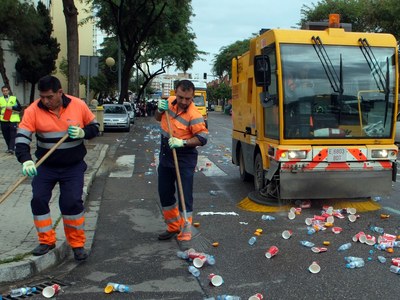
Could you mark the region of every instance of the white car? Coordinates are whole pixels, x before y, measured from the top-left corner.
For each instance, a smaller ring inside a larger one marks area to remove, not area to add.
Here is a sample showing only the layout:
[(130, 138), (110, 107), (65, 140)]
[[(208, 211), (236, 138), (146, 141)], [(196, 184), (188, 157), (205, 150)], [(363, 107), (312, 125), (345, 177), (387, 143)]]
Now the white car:
[(131, 103), (127, 102), (123, 102), (123, 104), (127, 110), (130, 118), (130, 123), (134, 124), (135, 112), (133, 108), (133, 105)]
[(104, 111), (104, 129), (121, 129), (127, 132), (131, 131), (130, 130), (130, 118), (128, 112), (123, 104), (105, 104), (103, 105)]

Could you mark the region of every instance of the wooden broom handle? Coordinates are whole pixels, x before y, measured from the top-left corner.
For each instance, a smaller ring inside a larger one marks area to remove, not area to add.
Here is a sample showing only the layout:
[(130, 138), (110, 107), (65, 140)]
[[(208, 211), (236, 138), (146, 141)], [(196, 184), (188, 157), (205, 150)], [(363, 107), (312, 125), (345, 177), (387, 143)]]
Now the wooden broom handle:
[[(40, 166), (59, 146), (69, 137), (68, 133), (67, 133), (38, 161), (35, 166), (36, 168)], [(26, 175), (19, 179), (2, 195), (0, 199), (0, 204), (22, 183), (28, 176)]]

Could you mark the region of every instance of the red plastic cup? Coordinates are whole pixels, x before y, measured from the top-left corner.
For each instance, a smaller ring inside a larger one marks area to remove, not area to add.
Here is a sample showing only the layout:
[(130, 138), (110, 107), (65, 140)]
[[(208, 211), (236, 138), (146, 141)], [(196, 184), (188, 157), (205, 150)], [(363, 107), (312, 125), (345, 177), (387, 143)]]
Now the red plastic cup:
[(392, 265), (394, 265), (400, 267), (400, 258), (392, 258)]
[(253, 295), (248, 298), (248, 300), (260, 300), (264, 299), (263, 295), (261, 293), (257, 293)]
[(208, 279), (210, 280), (210, 284), (217, 287), (221, 285), (222, 285), (223, 281), (223, 278), (219, 275), (217, 275), (213, 273), (212, 273), (208, 275)]
[(269, 259), (276, 255), (279, 251), (279, 249), (275, 246), (271, 246), (265, 254), (265, 257), (269, 258)]
[(333, 227), (332, 230), (333, 233), (337, 234), (341, 233), (343, 229), (340, 227)]
[(376, 242), (376, 237), (371, 235), (366, 235), (366, 241), (365, 243), (369, 245), (374, 245)]

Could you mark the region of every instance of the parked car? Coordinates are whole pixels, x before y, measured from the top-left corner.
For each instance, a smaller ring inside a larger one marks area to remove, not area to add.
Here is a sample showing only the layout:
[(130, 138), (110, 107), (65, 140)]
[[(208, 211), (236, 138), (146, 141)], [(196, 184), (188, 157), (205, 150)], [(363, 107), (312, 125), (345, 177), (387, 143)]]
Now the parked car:
[(103, 105), (104, 111), (104, 129), (121, 129), (127, 132), (131, 131), (130, 130), (130, 118), (127, 110), (123, 104), (105, 104)]
[(134, 124), (135, 112), (134, 108), (133, 110), (133, 105), (129, 102), (124, 102), (123, 104), (127, 110), (130, 118), (130, 123)]

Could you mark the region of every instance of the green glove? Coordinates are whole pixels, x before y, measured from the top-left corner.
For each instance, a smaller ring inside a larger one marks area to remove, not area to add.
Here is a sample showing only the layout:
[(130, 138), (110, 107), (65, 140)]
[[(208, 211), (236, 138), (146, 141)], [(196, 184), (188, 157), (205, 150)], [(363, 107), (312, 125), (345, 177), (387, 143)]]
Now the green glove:
[(161, 99), (159, 100), (158, 101), (158, 110), (160, 113), (165, 111), (168, 110), (168, 100)]
[(184, 147), (184, 142), (183, 140), (178, 138), (172, 137), (173, 138), (169, 138), (168, 142), (169, 146), (171, 149), (176, 148)]
[(68, 128), (68, 133), (70, 138), (74, 139), (81, 138), (81, 139), (84, 138), (85, 134), (84, 130), (78, 126), (74, 126), (70, 125)]
[(23, 164), (22, 172), (24, 176), (27, 176), (32, 177), (36, 175), (37, 175), (37, 170), (35, 166), (35, 164), (32, 160), (28, 160), (29, 161), (25, 161)]

